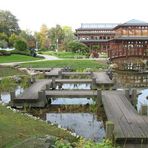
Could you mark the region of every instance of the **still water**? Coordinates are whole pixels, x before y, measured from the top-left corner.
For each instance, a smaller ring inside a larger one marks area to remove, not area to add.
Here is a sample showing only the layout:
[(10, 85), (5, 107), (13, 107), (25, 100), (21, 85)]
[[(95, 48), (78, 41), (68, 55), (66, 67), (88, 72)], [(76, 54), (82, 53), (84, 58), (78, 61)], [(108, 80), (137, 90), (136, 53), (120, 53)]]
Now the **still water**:
[[(8, 92), (2, 92), (1, 95), (1, 101), (5, 103), (9, 103), (10, 101), (10, 93)], [(15, 91), (16, 95), (16, 96), (22, 93), (23, 93), (24, 89), (19, 86), (18, 86)]]
[(66, 128), (71, 131), (76, 133), (76, 134), (84, 137), (88, 139), (93, 139), (91, 140), (97, 141), (102, 140), (105, 135), (105, 131), (104, 128), (103, 123), (102, 121), (98, 121), (96, 115), (94, 115), (90, 113), (58, 113), (47, 113), (46, 115), (46, 119), (48, 122), (61, 125), (64, 128)]
[[(86, 89), (84, 90), (90, 90), (91, 89), (91, 85), (89, 84), (63, 84), (60, 89), (66, 90), (64, 89), (71, 89), (69, 90), (74, 89), (74, 90), (77, 89), (84, 89), (82, 90)], [(59, 89), (59, 87), (58, 85), (56, 89)]]
[(148, 97), (147, 99), (148, 95), (148, 89), (143, 89), (145, 90), (142, 90), (140, 95), (138, 97), (137, 104), (137, 108), (139, 112), (141, 109), (142, 104), (143, 105), (147, 105), (148, 107)]
[(93, 98), (57, 98), (55, 99), (51, 99), (51, 105), (75, 105), (82, 104), (80, 105), (90, 104), (94, 104), (95, 102), (91, 99)]

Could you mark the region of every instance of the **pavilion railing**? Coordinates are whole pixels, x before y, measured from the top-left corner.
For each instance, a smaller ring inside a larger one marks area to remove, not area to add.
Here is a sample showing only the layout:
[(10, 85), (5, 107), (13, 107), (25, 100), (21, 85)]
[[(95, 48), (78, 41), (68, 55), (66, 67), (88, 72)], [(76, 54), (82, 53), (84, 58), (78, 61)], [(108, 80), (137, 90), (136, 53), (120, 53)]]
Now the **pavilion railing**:
[(108, 50), (108, 54), (111, 60), (112, 59), (118, 58), (131, 57), (135, 57), (148, 58), (148, 49), (138, 48), (136, 49), (112, 49)]

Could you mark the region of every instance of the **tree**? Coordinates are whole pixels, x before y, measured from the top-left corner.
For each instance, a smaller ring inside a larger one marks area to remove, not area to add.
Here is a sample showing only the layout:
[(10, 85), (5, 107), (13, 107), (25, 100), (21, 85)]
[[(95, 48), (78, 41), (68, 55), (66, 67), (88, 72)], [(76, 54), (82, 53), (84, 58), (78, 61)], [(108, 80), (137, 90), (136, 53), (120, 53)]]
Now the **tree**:
[(80, 53), (87, 54), (89, 52), (89, 48), (84, 44), (77, 41), (71, 41), (73, 42), (69, 42), (68, 47), (69, 51), (76, 53)]
[(51, 28), (49, 31), (49, 36), (51, 40), (51, 44), (54, 45), (56, 45), (57, 49), (60, 43), (61, 45), (64, 39), (64, 32), (61, 26), (60, 25), (56, 25), (56, 27)]
[(3, 48), (7, 48), (8, 46), (8, 38), (7, 33), (6, 35), (3, 31), (3, 33), (0, 33), (0, 47)]
[(15, 49), (21, 51), (23, 51), (27, 49), (27, 45), (25, 41), (21, 40), (17, 40), (15, 43)]
[(13, 33), (13, 34), (10, 35), (9, 39), (9, 43), (10, 47), (13, 47), (16, 41), (20, 39), (19, 36)]
[(64, 33), (64, 38), (61, 48), (61, 50), (63, 50), (67, 51), (68, 50), (68, 46), (69, 42), (71, 42), (75, 40), (75, 37), (71, 27), (67, 26), (65, 26), (62, 28)]
[(50, 46), (49, 32), (49, 30), (47, 26), (43, 24), (40, 29), (40, 32), (38, 33), (36, 33), (36, 38), (38, 39), (39, 45), (41, 49), (46, 49), (44, 48), (48, 49)]
[(31, 31), (27, 30), (22, 30), (19, 35), (19, 38), (27, 43), (27, 47), (30, 49), (35, 49), (36, 45), (36, 41), (34, 36), (33, 36)]
[(4, 33), (0, 33), (0, 40), (4, 40), (8, 42), (8, 38), (7, 34), (3, 32)]
[(0, 40), (0, 48), (7, 48), (8, 47), (8, 43), (4, 40)]
[(75, 38), (74, 34), (71, 27), (67, 26), (65, 26), (61, 29), (63, 29), (64, 35), (64, 41), (69, 42), (69, 41), (73, 41)]
[(14, 15), (12, 14), (10, 13), (12, 12), (0, 10), (0, 32), (3, 33), (7, 34), (9, 36), (13, 33), (14, 33), (18, 34), (20, 30), (19, 26), (18, 25), (18, 21)]

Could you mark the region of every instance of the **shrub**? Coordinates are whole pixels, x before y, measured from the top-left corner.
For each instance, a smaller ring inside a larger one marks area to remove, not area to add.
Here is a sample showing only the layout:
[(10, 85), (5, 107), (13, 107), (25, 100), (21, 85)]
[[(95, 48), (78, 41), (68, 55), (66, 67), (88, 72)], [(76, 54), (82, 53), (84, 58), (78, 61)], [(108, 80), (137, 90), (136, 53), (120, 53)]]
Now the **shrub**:
[(23, 51), (17, 50), (13, 50), (12, 49), (11, 54), (17, 54), (30, 56), (30, 51), (28, 50)]
[(21, 51), (23, 51), (27, 49), (27, 45), (26, 42), (25, 42), (21, 40), (17, 40), (15, 43), (15, 49)]
[(87, 54), (89, 52), (89, 48), (84, 44), (76, 41), (71, 41), (73, 42), (69, 42), (68, 47), (69, 51), (76, 53), (80, 53)]
[(7, 56), (11, 55), (11, 52), (4, 50), (0, 50), (0, 56)]
[(42, 48), (37, 51), (41, 52), (45, 52), (50, 50), (47, 48)]

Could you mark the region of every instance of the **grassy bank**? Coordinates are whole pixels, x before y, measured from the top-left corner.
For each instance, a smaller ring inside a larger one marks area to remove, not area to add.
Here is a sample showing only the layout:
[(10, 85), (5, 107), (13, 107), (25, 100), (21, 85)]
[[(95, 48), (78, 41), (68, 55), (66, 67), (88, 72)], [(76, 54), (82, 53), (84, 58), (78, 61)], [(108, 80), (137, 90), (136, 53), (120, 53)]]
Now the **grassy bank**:
[(4, 63), (17, 62), (28, 61), (39, 60), (42, 58), (37, 58), (29, 56), (16, 54), (13, 54), (9, 56), (0, 56), (0, 63)]
[(97, 70), (101, 68), (102, 69), (106, 68), (107, 66), (105, 62), (106, 61), (102, 61), (88, 60), (54, 60), (52, 61), (47, 61), (39, 62), (25, 63), (20, 65), (23, 67), (33, 67), (31, 68), (37, 67), (35, 68), (42, 67), (47, 67), (45, 68), (50, 67), (48, 68), (57, 67), (61, 68), (64, 67), (71, 67), (72, 69), (81, 70), (82, 70), (90, 68), (94, 70)]
[(14, 68), (10, 67), (0, 67), (0, 77), (4, 77), (16, 75), (24, 75), (25, 73), (18, 70)]
[(86, 56), (80, 53), (66, 52), (58, 52), (52, 51), (48, 51), (46, 52), (41, 52), (41, 54), (49, 55), (58, 57), (59, 58), (82, 58)]
[(7, 148), (11, 147), (16, 144), (28, 138), (38, 136), (51, 135), (56, 136), (61, 138), (65, 138), (71, 141), (75, 140), (75, 138), (65, 131), (57, 128), (58, 127), (53, 126), (41, 121), (37, 120), (35, 120), (29, 117), (18, 112), (13, 112), (9, 109), (8, 109), (4, 106), (0, 105), (0, 143), (0, 147), (7, 147)]

